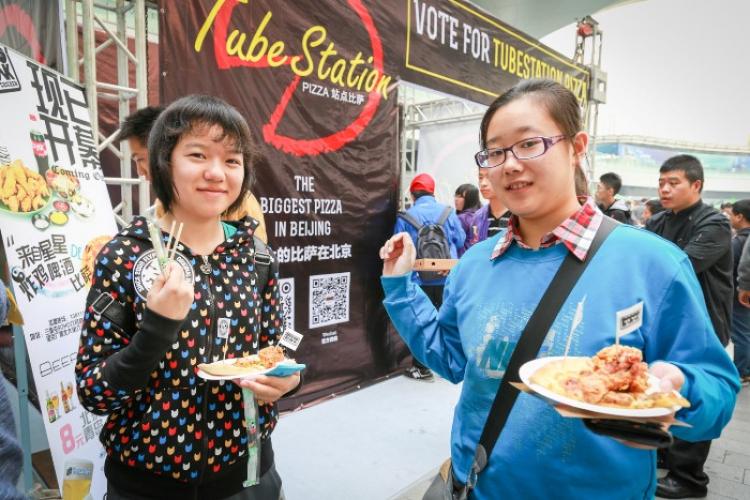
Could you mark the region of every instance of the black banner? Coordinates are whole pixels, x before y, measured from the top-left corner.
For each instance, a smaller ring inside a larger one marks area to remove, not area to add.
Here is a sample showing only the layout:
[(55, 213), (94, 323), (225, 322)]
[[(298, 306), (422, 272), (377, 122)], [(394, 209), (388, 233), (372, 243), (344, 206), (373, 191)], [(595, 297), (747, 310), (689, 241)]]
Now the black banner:
[(193, 2), (163, 0), (160, 33), (161, 87), (164, 104), (188, 93), (202, 92), (221, 96), (243, 112), (270, 162), (258, 172), (254, 191), (265, 213), (270, 241), (280, 260), (285, 308), (292, 327), (305, 335), (296, 357), (308, 365), (305, 387), (292, 404), (336, 392), (395, 371), (408, 353), (396, 334), (389, 332), (381, 301), (379, 246), (391, 233), (396, 212), (399, 174), (396, 90), (399, 78), (485, 104), (522, 78), (553, 78), (572, 90), (585, 103), (589, 74), (566, 58), (467, 3), (457, 0), (302, 0), (281, 3), (268, 0), (204, 0)]
[(587, 70), (529, 36), (509, 26), (470, 3), (462, 0), (388, 0), (393, 3), (394, 21), (400, 23), (400, 37), (388, 45), (394, 49), (393, 58), (400, 58), (398, 73), (402, 79), (477, 102), (487, 104), (520, 80), (535, 78), (546, 78), (556, 80), (574, 93), (583, 106), (587, 98), (589, 76)]
[(254, 190), (265, 213), (270, 242), (281, 263), (281, 287), (285, 309), (292, 327), (305, 335), (295, 357), (308, 365), (303, 389), (290, 405), (339, 391), (393, 372), (408, 353), (395, 334), (388, 334), (379, 281), (382, 265), (376, 251), (392, 230), (396, 210), (399, 175), (397, 123), (398, 114), (394, 68), (385, 58), (382, 37), (377, 25), (382, 24), (382, 10), (375, 1), (325, 2), (310, 0), (280, 3), (267, 0), (243, 3), (235, 0), (188, 2), (172, 0), (162, 2), (160, 54), (163, 104), (190, 93), (209, 93), (226, 99), (245, 115), (269, 163), (257, 172)]

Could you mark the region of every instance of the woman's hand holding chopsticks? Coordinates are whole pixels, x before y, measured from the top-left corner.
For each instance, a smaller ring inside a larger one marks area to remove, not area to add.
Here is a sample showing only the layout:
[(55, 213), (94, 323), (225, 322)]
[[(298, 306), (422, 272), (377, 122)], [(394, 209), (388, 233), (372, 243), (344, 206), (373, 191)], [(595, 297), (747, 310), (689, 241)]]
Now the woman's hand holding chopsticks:
[(155, 279), (147, 297), (147, 306), (150, 310), (167, 318), (177, 320), (183, 319), (187, 316), (194, 299), (194, 288), (192, 283), (186, 281), (183, 270), (179, 264), (172, 260), (168, 262), (166, 274), (161, 274)]

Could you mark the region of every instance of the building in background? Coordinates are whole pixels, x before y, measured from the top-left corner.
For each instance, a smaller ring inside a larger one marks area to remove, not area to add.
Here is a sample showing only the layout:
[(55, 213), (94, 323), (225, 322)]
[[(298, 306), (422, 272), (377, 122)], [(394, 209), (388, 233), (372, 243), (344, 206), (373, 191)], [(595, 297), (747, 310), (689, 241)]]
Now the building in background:
[(660, 165), (667, 159), (678, 154), (689, 154), (698, 158), (703, 166), (706, 180), (702, 198), (708, 203), (735, 200), (748, 197), (750, 193), (750, 148), (733, 147), (673, 141), (637, 136), (601, 136), (597, 144), (595, 166), (597, 176), (605, 172), (615, 172), (623, 178), (623, 187), (619, 194), (625, 197), (658, 197), (657, 188)]

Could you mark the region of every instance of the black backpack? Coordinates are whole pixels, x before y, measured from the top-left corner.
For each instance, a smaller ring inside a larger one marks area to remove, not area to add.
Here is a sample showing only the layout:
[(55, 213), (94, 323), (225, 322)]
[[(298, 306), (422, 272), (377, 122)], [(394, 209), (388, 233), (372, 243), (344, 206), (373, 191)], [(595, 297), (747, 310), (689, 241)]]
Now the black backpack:
[[(450, 207), (446, 206), (437, 222), (423, 224), (411, 215), (405, 212), (399, 212), (398, 216), (414, 227), (418, 234), (417, 241), (415, 242), (418, 259), (451, 259), (450, 245), (444, 225), (453, 210)], [(432, 271), (418, 271), (420, 278), (424, 281), (435, 280), (443, 277), (440, 273)]]

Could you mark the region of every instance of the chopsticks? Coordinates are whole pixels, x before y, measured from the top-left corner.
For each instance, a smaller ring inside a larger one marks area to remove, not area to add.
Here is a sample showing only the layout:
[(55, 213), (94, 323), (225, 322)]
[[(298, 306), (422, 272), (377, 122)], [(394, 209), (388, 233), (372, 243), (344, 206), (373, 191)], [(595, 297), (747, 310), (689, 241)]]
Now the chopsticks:
[[(176, 249), (179, 243), (184, 224), (180, 222), (171, 250), (171, 255), (169, 255), (169, 260), (174, 260), (176, 253)], [(170, 234), (169, 238), (171, 239), (172, 235), (172, 229), (170, 229)], [(167, 249), (169, 253), (169, 239)], [(174, 227), (175, 221), (173, 221), (172, 227)]]
[(176, 223), (173, 219), (169, 232), (166, 247), (162, 242), (161, 231), (154, 221), (148, 221), (148, 229), (152, 244), (155, 251), (158, 263), (162, 274), (165, 274), (167, 264), (171, 260), (175, 259), (177, 246), (178, 246), (184, 224), (180, 221), (176, 234), (173, 239)]

